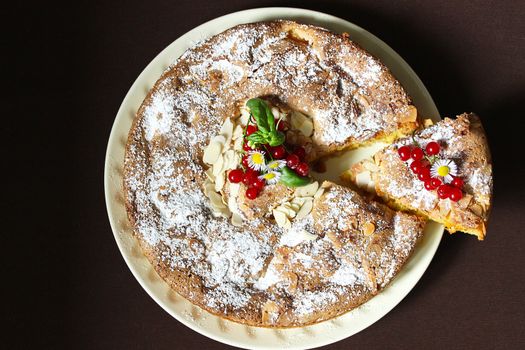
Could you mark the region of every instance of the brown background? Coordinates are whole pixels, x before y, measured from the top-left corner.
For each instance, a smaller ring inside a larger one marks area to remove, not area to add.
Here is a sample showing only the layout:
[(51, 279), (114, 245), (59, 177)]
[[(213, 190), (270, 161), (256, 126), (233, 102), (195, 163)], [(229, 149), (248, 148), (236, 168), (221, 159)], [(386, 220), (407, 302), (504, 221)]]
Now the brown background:
[(221, 15), (248, 8), (271, 6), (296, 6), (327, 12), (358, 24), (381, 38), (405, 58), (425, 83), (443, 116), (472, 110), (480, 114), (487, 130), (494, 160), (495, 182), (494, 206), (486, 240), (482, 243), (463, 235), (445, 236), (431, 266), (410, 294), (388, 315), (361, 333), (326, 348), (331, 349), (365, 348), (370, 349), (508, 349), (525, 347), (524, 268), (525, 207), (524, 203), (525, 121), (525, 1), (321, 1), (188, 1), (131, 1), (127, 3), (86, 2), (25, 4), (5, 10), (2, 23), (3, 125), (2, 169), (10, 176), (2, 191), (4, 248), (2, 256), (4, 305), (1, 317), (8, 323), (1, 338), (18, 347), (109, 349), (223, 349), (228, 347), (203, 337), (177, 322), (159, 307), (136, 282), (121, 257), (110, 230), (103, 195), (103, 160), (110, 129), (119, 105), (135, 78), (157, 53), (182, 34), (200, 24)]

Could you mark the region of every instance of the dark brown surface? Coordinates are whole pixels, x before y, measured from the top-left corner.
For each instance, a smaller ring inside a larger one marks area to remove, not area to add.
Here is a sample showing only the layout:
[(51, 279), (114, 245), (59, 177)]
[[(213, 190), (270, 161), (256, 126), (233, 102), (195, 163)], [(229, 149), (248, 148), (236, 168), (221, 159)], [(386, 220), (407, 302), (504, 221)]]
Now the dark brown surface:
[(364, 27), (385, 41), (406, 59), (424, 81), (443, 116), (473, 110), (480, 115), (487, 131), (494, 159), (495, 177), (494, 205), (486, 241), (481, 243), (464, 235), (445, 236), (432, 264), (416, 287), (392, 312), (364, 331), (327, 349), (367, 348), (442, 349), (508, 349), (525, 347), (523, 297), (525, 293), (525, 209), (524, 172), (525, 32), (525, 1), (470, 1), (466, 2), (400, 1), (226, 1), (210, 2), (196, 0), (110, 4), (98, 1), (57, 6), (47, 3), (5, 10), (2, 40), (5, 79), (3, 96), (4, 126), (3, 168), (14, 178), (6, 183), (2, 196), (4, 224), (3, 289), (7, 294), (2, 317), (9, 327), (3, 328), (8, 344), (26, 347), (87, 348), (223, 349), (227, 347), (187, 329), (162, 310), (135, 281), (120, 255), (110, 230), (103, 195), (103, 163), (107, 140), (116, 111), (135, 78), (156, 54), (186, 31), (217, 16), (252, 7), (287, 6), (311, 8), (342, 17)]

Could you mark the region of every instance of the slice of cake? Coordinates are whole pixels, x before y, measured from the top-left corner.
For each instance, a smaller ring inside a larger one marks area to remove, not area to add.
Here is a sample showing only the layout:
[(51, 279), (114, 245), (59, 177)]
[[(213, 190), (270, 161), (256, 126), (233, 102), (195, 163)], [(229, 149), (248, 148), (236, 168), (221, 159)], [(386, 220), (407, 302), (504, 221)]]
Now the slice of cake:
[(492, 190), (492, 172), (491, 159), (486, 137), (479, 118), (474, 114), (464, 113), (455, 119), (446, 118), (440, 122), (416, 133), (411, 137), (404, 138), (376, 153), (372, 160), (366, 159), (356, 164), (348, 171), (342, 174), (342, 179), (374, 192), (394, 207), (426, 216), (430, 219), (444, 224), (450, 234), (459, 231), (475, 235), (482, 241), (486, 233), (486, 225), (490, 209)]

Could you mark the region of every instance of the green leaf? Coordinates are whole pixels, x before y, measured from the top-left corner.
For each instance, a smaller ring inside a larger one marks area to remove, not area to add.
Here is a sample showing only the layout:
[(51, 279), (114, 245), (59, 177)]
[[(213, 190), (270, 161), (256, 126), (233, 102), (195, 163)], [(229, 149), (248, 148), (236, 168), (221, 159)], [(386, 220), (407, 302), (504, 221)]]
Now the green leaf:
[(281, 169), (281, 173), (280, 182), (289, 187), (299, 187), (304, 186), (310, 183), (311, 179), (308, 177), (304, 177), (300, 176), (291, 169), (286, 166)]
[(277, 131), (273, 132), (272, 131), (269, 135), (269, 139), (268, 141), (269, 145), (273, 147), (278, 146), (284, 143), (285, 139), (285, 135), (281, 132)]
[(248, 141), (251, 141), (253, 144), (258, 145), (267, 143), (267, 140), (266, 133), (259, 131), (256, 132), (248, 136), (247, 137)]
[(251, 113), (255, 119), (259, 130), (263, 132), (267, 132), (271, 131), (271, 127), (268, 123), (267, 111), (269, 108), (265, 101), (258, 98), (254, 98), (247, 101), (246, 105), (250, 110)]

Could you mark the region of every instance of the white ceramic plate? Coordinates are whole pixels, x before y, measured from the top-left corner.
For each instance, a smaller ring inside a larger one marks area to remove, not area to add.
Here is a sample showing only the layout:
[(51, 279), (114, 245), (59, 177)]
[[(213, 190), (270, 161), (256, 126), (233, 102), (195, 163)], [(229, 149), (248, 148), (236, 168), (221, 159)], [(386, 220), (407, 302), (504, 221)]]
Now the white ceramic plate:
[[(382, 41), (360, 27), (339, 18), (319, 12), (292, 8), (262, 8), (238, 12), (223, 16), (201, 25), (180, 37), (155, 57), (139, 76), (125, 97), (117, 114), (108, 143), (105, 166), (105, 194), (108, 213), (112, 229), (119, 248), (132, 273), (141, 285), (156, 302), (176, 319), (197, 332), (218, 341), (243, 348), (268, 349), (282, 348), (293, 349), (312, 348), (332, 343), (350, 336), (373, 324), (400, 302), (415, 285), (425, 271), (434, 255), (443, 233), (443, 226), (433, 223), (427, 225), (424, 238), (410, 259), (392, 283), (382, 292), (360, 307), (337, 318), (307, 327), (288, 329), (271, 329), (250, 327), (221, 319), (195, 306), (171, 290), (167, 284), (157, 275), (152, 266), (142, 254), (140, 247), (132, 235), (125, 209), (122, 190), (122, 173), (125, 145), (129, 129), (136, 112), (147, 93), (167, 66), (197, 42), (241, 23), (278, 19), (292, 19), (300, 22), (319, 25), (336, 32), (346, 32), (350, 34), (350, 38), (381, 59), (390, 69), (408, 91), (420, 113), (435, 120), (440, 120), (437, 109), (424, 85), (404, 60)], [(327, 164), (330, 171), (321, 176), (334, 178), (353, 163), (379, 149), (380, 145), (351, 152)]]

